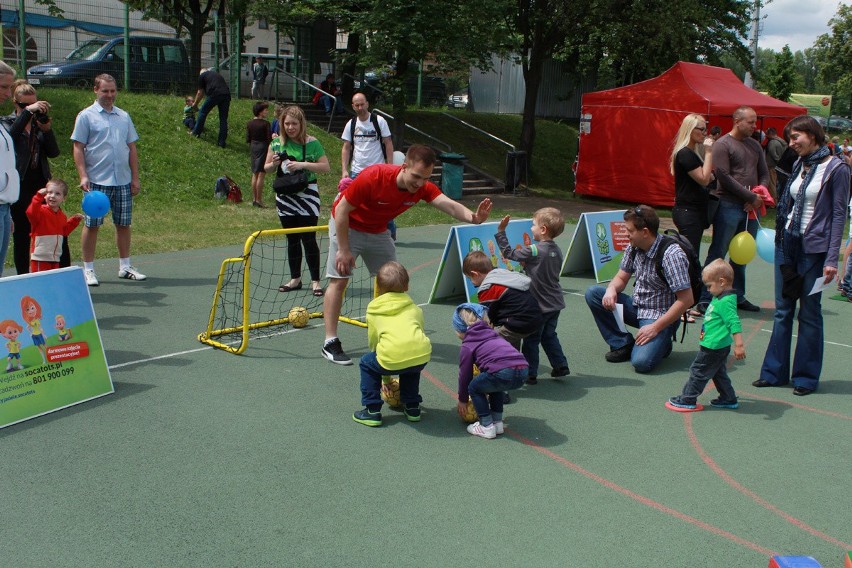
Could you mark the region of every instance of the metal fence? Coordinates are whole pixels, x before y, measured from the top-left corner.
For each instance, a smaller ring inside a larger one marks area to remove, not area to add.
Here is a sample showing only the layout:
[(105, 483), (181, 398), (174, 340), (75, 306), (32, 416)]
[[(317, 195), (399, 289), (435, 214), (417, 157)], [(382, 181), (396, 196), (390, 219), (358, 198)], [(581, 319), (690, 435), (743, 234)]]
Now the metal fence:
[[(199, 69), (210, 67), (218, 68), (228, 60), (232, 63), (221, 71), (230, 80), (234, 96), (249, 96), (251, 80), (251, 57), (259, 53), (270, 60), (270, 72), (280, 68), (314, 84), (320, 81), (322, 73), (333, 71), (337, 29), (328, 21), (286, 30), (276, 29), (262, 18), (249, 18), (243, 27), (229, 21), (225, 14), (212, 13), (199, 46), (194, 50), (186, 32), (181, 33), (163, 22), (144, 18), (141, 12), (130, 10), (119, 0), (90, 0), (86, 3), (67, 0), (56, 0), (56, 7), (63, 13), (51, 14), (45, 6), (19, 0), (17, 7), (4, 3), (2, 10), (2, 60), (19, 67), (32, 83), (41, 86), (64, 85), (88, 87), (96, 75), (104, 72), (114, 75), (123, 89), (183, 92), (193, 89)], [(283, 87), (275, 90), (284, 100), (296, 95), (296, 89)]]

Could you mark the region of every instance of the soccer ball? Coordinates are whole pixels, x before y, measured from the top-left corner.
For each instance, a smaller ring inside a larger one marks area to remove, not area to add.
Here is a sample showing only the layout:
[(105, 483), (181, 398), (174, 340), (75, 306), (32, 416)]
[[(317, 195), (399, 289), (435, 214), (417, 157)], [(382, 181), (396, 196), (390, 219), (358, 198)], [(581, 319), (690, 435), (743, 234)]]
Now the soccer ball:
[(291, 308), (288, 314), (288, 322), (295, 328), (304, 328), (308, 323), (310, 318), (309, 313), (306, 308), (299, 306)]
[(401, 407), (399, 384), (399, 378), (397, 377), (384, 376), (382, 379), (381, 394), (381, 398), (392, 408), (396, 408)]
[(463, 421), (467, 423), (473, 423), (478, 420), (478, 416), (471, 400), (469, 400), (466, 407), (464, 414), (462, 417)]

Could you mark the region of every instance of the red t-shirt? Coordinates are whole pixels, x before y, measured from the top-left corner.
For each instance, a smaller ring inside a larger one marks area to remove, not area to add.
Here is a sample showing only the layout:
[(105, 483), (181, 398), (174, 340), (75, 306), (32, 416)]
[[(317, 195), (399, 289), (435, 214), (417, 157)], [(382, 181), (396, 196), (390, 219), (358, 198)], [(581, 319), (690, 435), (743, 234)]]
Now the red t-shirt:
[(343, 192), (338, 194), (332, 206), (332, 217), (341, 196), (345, 196), (348, 202), (353, 208), (349, 217), (350, 228), (366, 233), (378, 234), (385, 231), (389, 222), (421, 200), (431, 202), (442, 193), (435, 184), (427, 181), (415, 194), (398, 188), (396, 181), (402, 165), (379, 164), (364, 169), (358, 176)]

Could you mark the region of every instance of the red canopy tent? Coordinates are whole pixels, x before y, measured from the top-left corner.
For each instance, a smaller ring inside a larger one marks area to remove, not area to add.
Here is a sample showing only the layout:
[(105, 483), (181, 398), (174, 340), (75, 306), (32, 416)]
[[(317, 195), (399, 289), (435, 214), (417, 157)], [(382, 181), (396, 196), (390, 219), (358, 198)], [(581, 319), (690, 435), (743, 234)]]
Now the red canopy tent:
[(675, 136), (684, 117), (690, 113), (700, 113), (708, 119), (710, 127), (718, 124), (724, 133), (731, 131), (733, 110), (744, 105), (752, 107), (758, 113), (758, 128), (764, 130), (773, 125), (780, 134), (790, 118), (807, 113), (805, 108), (780, 101), (745, 86), (729, 69), (691, 63), (679, 62), (658, 77), (625, 87), (585, 94), (582, 100), (578, 161), (576, 169), (576, 193), (603, 197), (634, 203), (669, 206), (674, 204), (674, 181), (669, 169), (670, 154)]

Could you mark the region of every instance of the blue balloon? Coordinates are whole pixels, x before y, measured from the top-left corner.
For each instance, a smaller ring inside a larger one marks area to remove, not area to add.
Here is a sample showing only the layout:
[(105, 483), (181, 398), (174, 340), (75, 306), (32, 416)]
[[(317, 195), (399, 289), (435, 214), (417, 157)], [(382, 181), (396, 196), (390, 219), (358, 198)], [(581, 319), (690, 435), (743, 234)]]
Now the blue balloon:
[(775, 256), (775, 230), (763, 228), (760, 228), (757, 234), (756, 242), (758, 255), (765, 261), (771, 264), (774, 264)]
[(110, 209), (110, 204), (109, 199), (105, 193), (95, 190), (84, 193), (82, 204), (82, 208), (86, 215), (93, 218), (99, 218), (105, 216)]

